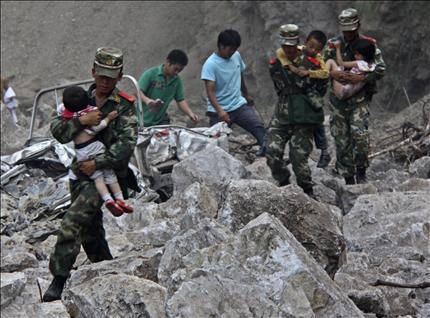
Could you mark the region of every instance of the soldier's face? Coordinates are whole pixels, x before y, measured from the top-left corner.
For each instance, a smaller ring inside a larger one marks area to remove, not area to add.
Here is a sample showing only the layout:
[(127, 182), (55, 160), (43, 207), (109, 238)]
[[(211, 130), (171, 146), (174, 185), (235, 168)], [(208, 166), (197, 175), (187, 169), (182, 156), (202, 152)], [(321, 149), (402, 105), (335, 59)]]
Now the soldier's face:
[(291, 61), (293, 61), (298, 55), (297, 45), (282, 45), (282, 48), (285, 53), (286, 57)]
[(219, 46), (218, 51), (219, 56), (223, 58), (228, 59), (237, 51), (238, 47), (230, 46), (221, 46), (223, 45)]
[(105, 76), (95, 74), (95, 70), (93, 68), (93, 78), (95, 79), (96, 87), (96, 91), (101, 94), (106, 95), (110, 93), (115, 87), (120, 79), (121, 79), (122, 76), (121, 72), (117, 78), (113, 78)]
[(358, 37), (358, 28), (357, 30), (349, 31), (341, 31), (343, 32), (343, 36), (346, 41), (348, 41), (348, 42), (353, 40)]

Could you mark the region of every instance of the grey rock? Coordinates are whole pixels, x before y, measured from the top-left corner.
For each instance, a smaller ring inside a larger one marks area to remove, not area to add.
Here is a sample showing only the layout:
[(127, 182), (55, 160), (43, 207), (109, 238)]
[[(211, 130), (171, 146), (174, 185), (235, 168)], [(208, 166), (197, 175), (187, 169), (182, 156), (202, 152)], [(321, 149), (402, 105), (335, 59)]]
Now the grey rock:
[(418, 178), (430, 179), (430, 156), (425, 156), (416, 160), (411, 164), (409, 168), (409, 172), (414, 176)]
[(174, 193), (184, 191), (187, 187), (196, 182), (205, 184), (216, 196), (218, 202), (221, 202), (223, 191), (231, 181), (247, 177), (249, 174), (242, 163), (230, 155), (222, 149), (218, 147), (214, 147), (199, 152), (191, 156), (177, 164), (173, 167), (172, 177), (174, 184)]
[(376, 194), (379, 190), (373, 185), (369, 183), (367, 184), (347, 185), (343, 187), (339, 194), (340, 203), (340, 207), (342, 210), (344, 215), (348, 214), (354, 205), (357, 198), (362, 195), (369, 194)]
[(167, 288), (170, 294), (175, 284), (179, 282), (171, 283), (172, 278), (174, 278), (173, 273), (178, 269), (185, 266), (182, 263), (182, 258), (191, 252), (197, 250), (217, 244), (231, 237), (231, 235), (226, 228), (210, 220), (203, 220), (200, 224), (193, 229), (191, 229), (181, 235), (176, 236), (166, 244), (164, 253), (161, 259), (158, 273), (158, 277), (161, 284)]
[(218, 215), (218, 221), (228, 227), (233, 231), (237, 231), (254, 218), (266, 212), (278, 218), (295, 236), (318, 262), (323, 267), (331, 274), (335, 273), (345, 246), (345, 241), (341, 232), (341, 219), (338, 213), (334, 212), (330, 206), (311, 199), (299, 187), (292, 185), (280, 188), (266, 181), (258, 180), (239, 180), (231, 182), (226, 191), (226, 197)]
[(411, 178), (406, 181), (395, 187), (395, 191), (403, 192), (412, 191), (425, 191), (430, 192), (430, 179), (412, 178)]
[(165, 317), (164, 306), (166, 295), (166, 290), (161, 286), (151, 281), (133, 276), (121, 274), (109, 274), (102, 277), (95, 278), (64, 291), (63, 296), (63, 301), (70, 315), (77, 318), (84, 317), (152, 317)]
[(21, 294), (27, 281), (24, 273), (20, 272), (16, 272), (12, 273), (1, 273), (1, 306), (4, 307), (8, 306), (15, 298)]
[(251, 174), (250, 179), (263, 180), (276, 184), (276, 180), (273, 177), (271, 171), (266, 162), (266, 158), (260, 158), (256, 160), (251, 164), (246, 166), (247, 171)]
[(264, 213), (249, 223), (237, 233), (237, 237), (187, 255), (183, 260), (186, 269), (182, 271), (185, 279), (167, 303), (167, 313), (172, 316), (186, 317), (195, 312), (205, 316), (209, 314), (219, 317), (238, 317), (243, 316), (280, 317), (362, 317), (361, 313), (341, 291), (289, 231), (274, 216)]

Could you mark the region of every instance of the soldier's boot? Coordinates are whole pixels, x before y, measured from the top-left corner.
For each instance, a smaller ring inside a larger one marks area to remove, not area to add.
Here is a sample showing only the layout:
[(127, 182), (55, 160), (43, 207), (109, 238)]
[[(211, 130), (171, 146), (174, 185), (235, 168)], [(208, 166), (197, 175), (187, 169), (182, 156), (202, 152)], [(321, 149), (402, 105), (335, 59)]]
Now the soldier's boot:
[(354, 176), (349, 176), (351, 177), (345, 177), (345, 181), (346, 185), (351, 185), (355, 184), (355, 181)]
[(65, 277), (57, 276), (56, 275), (47, 290), (43, 296), (42, 301), (45, 302), (49, 302), (62, 299), (61, 298), (62, 293), (66, 280), (68, 279)]
[(366, 168), (364, 167), (357, 167), (356, 180), (357, 184), (364, 184), (368, 182), (366, 175)]
[(303, 191), (310, 197), (315, 199), (314, 192), (313, 193), (313, 188), (311, 187), (307, 188), (303, 188)]
[(331, 160), (331, 157), (327, 151), (322, 151), (317, 165), (318, 168), (323, 168), (327, 167)]
[(280, 187), (285, 186), (290, 184), (289, 178), (284, 179), (283, 181), (279, 182), (279, 185)]

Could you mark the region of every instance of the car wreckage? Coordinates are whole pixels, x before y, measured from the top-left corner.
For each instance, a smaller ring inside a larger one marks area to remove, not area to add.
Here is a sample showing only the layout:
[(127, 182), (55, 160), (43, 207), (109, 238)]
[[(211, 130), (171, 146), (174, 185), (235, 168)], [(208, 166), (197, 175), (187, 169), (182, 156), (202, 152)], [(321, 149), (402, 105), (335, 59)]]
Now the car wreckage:
[[(210, 144), (214, 144), (228, 151), (228, 136), (232, 131), (226, 124), (222, 122), (210, 127), (189, 128), (177, 125), (164, 125), (148, 127), (144, 127), (143, 118), (142, 102), (139, 93), (139, 87), (135, 77), (128, 75), (123, 75), (123, 79), (127, 80), (135, 94), (139, 126), (138, 133), (138, 140), (129, 166), (134, 173), (141, 191), (140, 193), (132, 193), (132, 196), (142, 198), (146, 201), (163, 202), (169, 199), (173, 193), (171, 174), (175, 164), (206, 147)], [(21, 183), (24, 175), (30, 176), (41, 175), (52, 178), (57, 185), (57, 189), (43, 199), (50, 214), (54, 215), (70, 205), (70, 195), (68, 191), (68, 180), (67, 173), (75, 155), (73, 143), (61, 144), (50, 135), (46, 136), (35, 136), (35, 121), (39, 108), (41, 97), (50, 94), (51, 99), (55, 99), (55, 106), (57, 110), (61, 102), (58, 95), (66, 86), (75, 85), (84, 86), (93, 83), (93, 79), (79, 81), (42, 89), (37, 94), (34, 99), (28, 137), (22, 149), (10, 155), (1, 156), (1, 186), (3, 191), (14, 193), (14, 197), (20, 198), (23, 186), (18, 186), (21, 175)], [(30, 186), (32, 182), (28, 181), (26, 185)]]

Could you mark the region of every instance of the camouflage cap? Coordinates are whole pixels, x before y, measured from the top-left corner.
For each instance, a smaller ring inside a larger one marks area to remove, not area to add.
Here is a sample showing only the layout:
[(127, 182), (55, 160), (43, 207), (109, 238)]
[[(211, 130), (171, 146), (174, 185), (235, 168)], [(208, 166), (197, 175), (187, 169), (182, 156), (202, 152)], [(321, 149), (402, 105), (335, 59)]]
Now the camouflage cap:
[(102, 47), (97, 49), (95, 56), (94, 64), (95, 73), (96, 75), (105, 76), (113, 78), (117, 78), (120, 73), (123, 66), (123, 54), (121, 50), (117, 48), (109, 47)]
[(293, 24), (284, 24), (286, 25), (282, 25), (279, 29), (279, 41), (280, 45), (298, 45), (299, 43), (299, 28), (297, 25)]
[(341, 31), (353, 31), (358, 29), (359, 25), (359, 19), (357, 10), (353, 8), (349, 8), (344, 10), (339, 14), (338, 19), (339, 24)]

